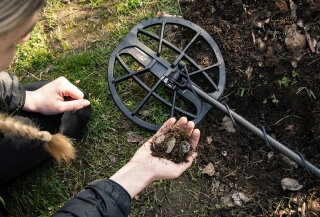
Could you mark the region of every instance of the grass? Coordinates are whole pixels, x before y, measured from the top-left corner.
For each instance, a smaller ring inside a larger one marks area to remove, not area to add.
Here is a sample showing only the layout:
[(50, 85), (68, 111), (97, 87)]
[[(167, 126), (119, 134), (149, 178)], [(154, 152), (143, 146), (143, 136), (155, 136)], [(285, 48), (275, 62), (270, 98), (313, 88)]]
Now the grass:
[[(8, 209), (15, 216), (48, 216), (52, 214), (75, 194), (86, 186), (89, 182), (99, 179), (109, 177), (129, 160), (140, 145), (127, 142), (126, 133), (132, 131), (143, 138), (150, 137), (151, 133), (147, 132), (133, 124), (122, 115), (113, 102), (109, 92), (106, 79), (108, 59), (112, 51), (133, 26), (143, 20), (155, 17), (158, 10), (164, 10), (174, 14), (178, 14), (178, 6), (176, 1), (170, 0), (163, 1), (139, 0), (112, 1), (108, 0), (86, 0), (72, 1), (70, 5), (57, 0), (48, 0), (46, 5), (43, 9), (39, 20), (32, 34), (31, 40), (25, 44), (19, 45), (15, 60), (7, 70), (17, 75), (22, 83), (28, 83), (40, 80), (52, 80), (60, 76), (65, 76), (73, 83), (88, 93), (93, 109), (93, 113), (86, 136), (82, 141), (75, 144), (77, 151), (77, 159), (71, 163), (58, 165), (56, 162), (50, 161), (23, 175), (9, 184), (0, 189), (0, 201), (4, 201)], [(142, 206), (146, 203), (140, 201), (133, 206), (137, 207)]]

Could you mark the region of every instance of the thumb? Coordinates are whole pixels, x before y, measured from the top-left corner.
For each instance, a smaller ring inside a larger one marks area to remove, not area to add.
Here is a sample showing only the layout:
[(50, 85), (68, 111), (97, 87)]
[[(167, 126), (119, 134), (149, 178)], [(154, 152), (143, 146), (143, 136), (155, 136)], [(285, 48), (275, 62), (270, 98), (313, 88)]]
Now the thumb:
[(78, 100), (65, 101), (64, 100), (63, 105), (66, 111), (76, 111), (90, 105), (90, 102), (86, 99), (76, 99)]

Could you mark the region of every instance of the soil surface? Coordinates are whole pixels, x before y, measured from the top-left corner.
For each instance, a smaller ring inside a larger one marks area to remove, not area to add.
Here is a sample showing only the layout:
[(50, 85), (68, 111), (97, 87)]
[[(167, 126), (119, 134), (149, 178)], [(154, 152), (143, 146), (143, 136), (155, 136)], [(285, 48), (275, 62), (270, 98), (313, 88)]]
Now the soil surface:
[[(297, 151), (316, 167), (320, 168), (320, 2), (315, 0), (279, 0), (275, 1), (255, 0), (233, 0), (201, 1), (179, 0), (183, 18), (195, 23), (207, 31), (214, 39), (220, 48), (226, 64), (226, 87), (222, 98), (230, 108), (254, 125), (263, 125), (267, 133), (293, 151)], [(170, 187), (177, 188), (175, 192), (158, 191), (158, 201), (163, 197), (160, 209), (163, 216), (320, 216), (320, 188), (319, 181), (311, 177), (304, 168), (283, 155), (269, 148), (264, 141), (242, 128), (230, 131), (221, 126), (225, 115), (213, 108), (198, 127), (201, 131), (201, 140), (198, 146), (199, 155), (192, 174), (181, 178), (178, 185)], [(187, 186), (191, 181), (198, 194), (193, 193), (180, 186)], [(173, 206), (164, 201), (177, 201)], [(200, 168), (201, 178), (195, 175)]]

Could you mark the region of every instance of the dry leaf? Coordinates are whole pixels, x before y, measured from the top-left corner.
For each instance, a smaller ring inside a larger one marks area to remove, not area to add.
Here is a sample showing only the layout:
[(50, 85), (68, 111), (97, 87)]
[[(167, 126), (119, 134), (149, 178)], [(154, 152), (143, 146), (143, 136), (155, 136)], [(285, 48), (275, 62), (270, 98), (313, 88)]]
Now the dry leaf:
[(236, 128), (235, 130), (234, 125), (231, 119), (227, 116), (225, 116), (222, 121), (222, 126), (223, 126), (222, 128), (227, 130), (227, 132), (234, 133), (236, 132)]
[(131, 131), (130, 131), (126, 133), (127, 137), (127, 141), (130, 143), (137, 143), (141, 140), (140, 136), (137, 135)]
[(212, 137), (211, 136), (207, 136), (205, 141), (206, 141), (207, 144), (211, 144), (212, 140)]
[(299, 185), (299, 182), (297, 180), (289, 178), (285, 178), (281, 180), (281, 184), (283, 189), (285, 190), (287, 189), (293, 191), (298, 191), (303, 188), (303, 185)]
[(202, 171), (203, 174), (208, 174), (209, 176), (213, 176), (215, 174), (215, 170), (214, 165), (210, 162)]
[(245, 72), (247, 74), (248, 78), (248, 80), (250, 80), (253, 70), (254, 69), (250, 66), (248, 66)]
[(314, 213), (320, 213), (320, 198), (316, 198), (314, 199), (309, 199), (307, 203), (307, 206), (308, 210), (313, 212)]
[(109, 154), (110, 165), (115, 165), (116, 161), (116, 157), (115, 156), (111, 154), (110, 156)]
[(225, 202), (223, 203), (229, 207), (238, 206), (242, 206), (248, 202), (250, 201), (250, 199), (246, 194), (242, 192), (235, 191), (233, 192), (228, 194), (222, 197), (222, 201)]
[(163, 16), (163, 12), (159, 11), (158, 11), (156, 15), (156, 18), (161, 18)]
[(275, 6), (279, 13), (285, 13), (289, 11), (289, 9), (286, 2), (283, 0), (278, 0), (275, 2)]
[(298, 32), (295, 26), (291, 26), (293, 27), (288, 28), (287, 33), (285, 39), (285, 43), (288, 49), (293, 52), (304, 48), (306, 44), (306, 39), (305, 35), (302, 34)]
[(141, 117), (145, 117), (150, 115), (150, 112), (147, 110), (141, 110), (140, 109), (139, 114), (143, 116)]

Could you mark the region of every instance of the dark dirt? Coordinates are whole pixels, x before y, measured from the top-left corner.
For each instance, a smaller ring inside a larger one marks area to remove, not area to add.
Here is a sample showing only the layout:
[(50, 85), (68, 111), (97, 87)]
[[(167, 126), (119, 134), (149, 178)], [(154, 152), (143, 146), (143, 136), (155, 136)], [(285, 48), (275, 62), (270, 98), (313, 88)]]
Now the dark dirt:
[(153, 156), (167, 159), (172, 161), (176, 163), (184, 162), (188, 162), (187, 157), (191, 155), (194, 151), (190, 143), (189, 142), (189, 137), (188, 133), (185, 129), (177, 127), (174, 125), (168, 128), (166, 133), (160, 136), (156, 137), (154, 137), (152, 147), (151, 145), (152, 154)]
[[(183, 18), (195, 23), (207, 31), (214, 39), (220, 48), (226, 64), (227, 83), (222, 99), (237, 113), (255, 125), (261, 124), (266, 128), (267, 133), (294, 151), (299, 151), (311, 163), (320, 169), (320, 25), (320, 2), (315, 0), (277, 1), (253, 0), (239, 0), (201, 1), (179, 0)], [(311, 216), (320, 216), (320, 191), (319, 182), (311, 177), (304, 168), (296, 165), (283, 155), (273, 151), (260, 139), (243, 129), (230, 133), (221, 127), (224, 114), (216, 110), (212, 109), (198, 127), (201, 131), (201, 140), (198, 146), (199, 155), (191, 174), (192, 178), (181, 178), (179, 186), (174, 186), (177, 190), (173, 193), (162, 189), (163, 198), (177, 202), (174, 208), (163, 201), (160, 208), (164, 216)], [(297, 191), (283, 189), (280, 182), (284, 178), (296, 179), (303, 188)], [(216, 171), (212, 176), (203, 173), (200, 178), (194, 174), (211, 163)], [(184, 188), (191, 181), (199, 191), (196, 202), (190, 195), (194, 195)], [(296, 28), (289, 39), (291, 28)], [(308, 36), (314, 44), (308, 45)], [(159, 200), (162, 192), (158, 192)]]

